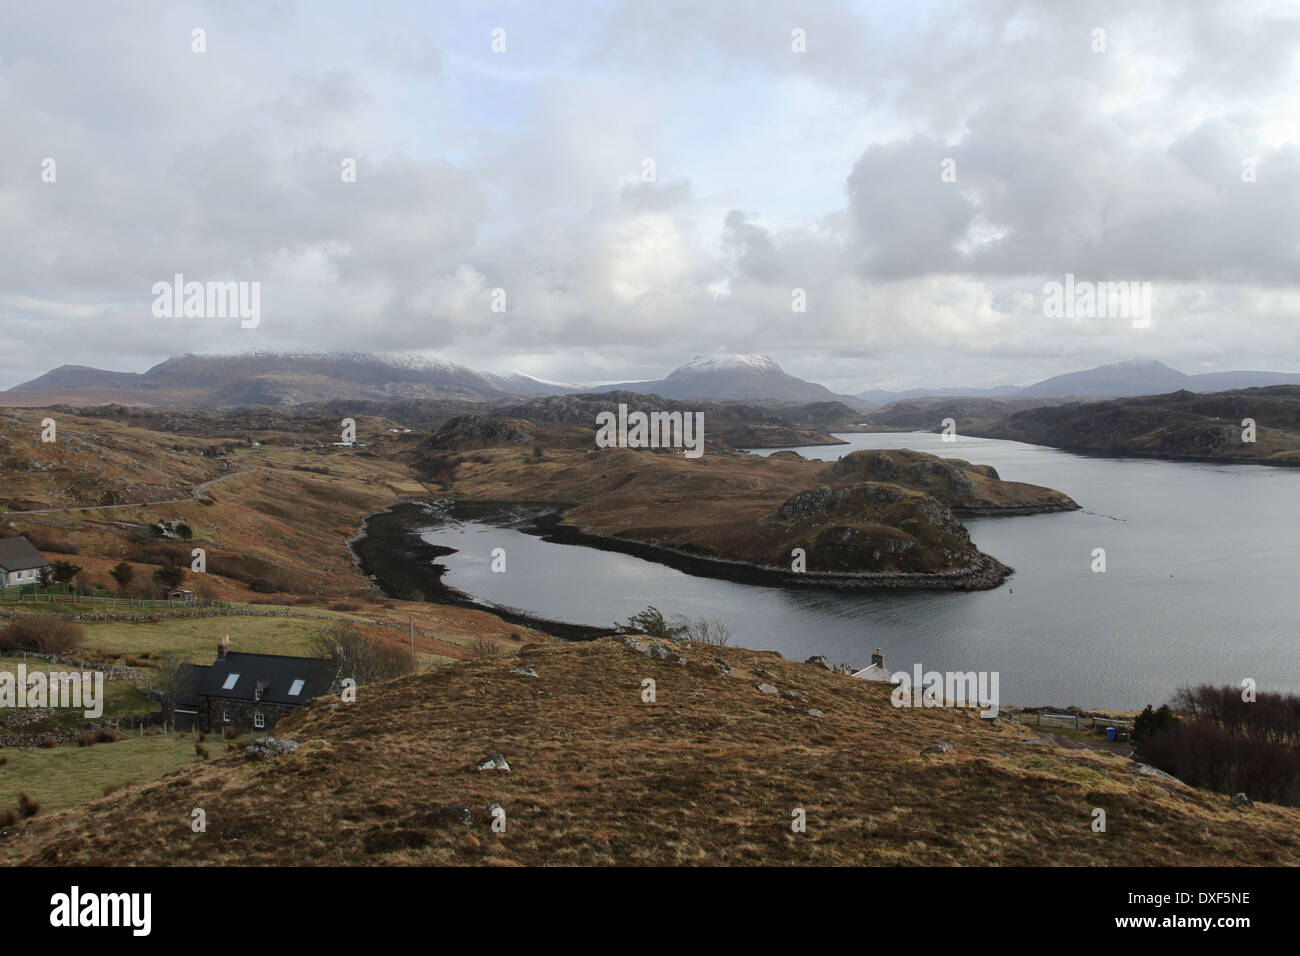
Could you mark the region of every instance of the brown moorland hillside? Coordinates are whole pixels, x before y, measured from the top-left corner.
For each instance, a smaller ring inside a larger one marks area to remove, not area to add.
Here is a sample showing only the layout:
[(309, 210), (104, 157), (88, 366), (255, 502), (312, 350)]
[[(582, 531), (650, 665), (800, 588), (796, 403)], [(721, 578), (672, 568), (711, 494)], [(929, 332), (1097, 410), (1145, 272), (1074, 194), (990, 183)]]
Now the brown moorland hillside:
[[(587, 643), (525, 645), (520, 657), (479, 659), (361, 689), (353, 705), (322, 699), (278, 725), (277, 735), (299, 742), (297, 752), (261, 762), (230, 752), (67, 812), (38, 816), (0, 841), (4, 863), (40, 865), (763, 864), (1156, 865), (1292, 865), (1300, 863), (1300, 810), (1263, 804), (1237, 811), (1228, 798), (1141, 773), (1128, 759), (1111, 753), (1063, 749), (1006, 720), (995, 726), (963, 708), (899, 709), (890, 705), (889, 688), (751, 650), (670, 644), (686, 663), (658, 660), (609, 638)], [(482, 758), (499, 752), (511, 770), (476, 770)], [(506, 832), (492, 832), (490, 806), (505, 810)], [(206, 810), (207, 833), (191, 832), (192, 809)], [(792, 833), (792, 812), (806, 811), (807, 833)], [(1091, 830), (1096, 807), (1107, 811), (1106, 833)], [(655, 703), (641, 698), (646, 677), (656, 681)], [(942, 741), (949, 752), (922, 753)], [(538, 676), (511, 672), (523, 663)], [(725, 677), (714, 658), (732, 668)]]
[[(385, 600), (356, 566), (348, 546), (366, 516), (404, 498), (428, 496), (427, 486), (413, 476), (403, 457), (423, 436), (403, 432), (391, 422), (357, 417), (357, 427), (366, 448), (337, 448), (336, 420), (296, 420), (262, 411), (213, 423), (199, 414), (167, 413), (158, 420), (172, 430), (141, 427), (155, 416), (41, 409), (0, 409), (0, 536), (27, 535), (50, 559), (71, 561), (83, 568), (86, 581), (114, 590), (109, 570), (123, 560), (134, 570), (133, 597), (153, 585), (152, 570), (169, 561), (189, 566), (192, 547), (207, 551), (208, 574), (188, 576), (185, 585), (214, 600), (343, 608), (403, 626), (414, 618), (417, 654), (457, 656), (479, 640), (512, 647), (512, 634), (524, 629), (482, 611), (423, 602)], [(188, 541), (141, 541), (147, 525), (163, 519), (183, 520), (193, 531)], [(57, 442), (40, 443), (41, 419), (56, 418)], [(400, 630), (376, 629), (375, 636), (405, 646), (408, 639)], [(222, 617), (211, 618), (212, 645), (223, 632)], [(439, 640), (418, 636), (420, 630), (437, 632)], [(214, 447), (223, 450), (218, 458), (202, 453)]]

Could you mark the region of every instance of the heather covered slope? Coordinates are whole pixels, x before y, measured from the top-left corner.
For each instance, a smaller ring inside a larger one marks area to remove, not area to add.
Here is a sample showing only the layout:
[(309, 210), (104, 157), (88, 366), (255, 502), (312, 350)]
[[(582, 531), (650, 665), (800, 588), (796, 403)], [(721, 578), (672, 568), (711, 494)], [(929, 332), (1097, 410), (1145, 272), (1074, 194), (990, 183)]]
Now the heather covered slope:
[[(651, 864), (1272, 865), (1300, 863), (1300, 810), (1264, 805), (1234, 810), (1228, 798), (1137, 773), (1130, 760), (1110, 753), (1060, 749), (1006, 720), (996, 727), (966, 709), (894, 709), (887, 685), (864, 682), (761, 652), (683, 644), (673, 647), (687, 662), (656, 660), (609, 638), (587, 644), (527, 644), (517, 657), (480, 659), (362, 689), (354, 705), (320, 700), (276, 729), (301, 745), (295, 753), (265, 762), (248, 761), (210, 741), (213, 759), (62, 813), (37, 817), (0, 842), (0, 858), (11, 864), (353, 864)], [(477, 771), (481, 757), (503, 753), (511, 771)], [(489, 805), (505, 810), (506, 832), (491, 831)], [(1107, 811), (1107, 833), (1091, 832), (1094, 808)], [(207, 833), (190, 831), (194, 808), (207, 812)], [(807, 814), (807, 833), (791, 832), (792, 810)], [(643, 679), (656, 681), (656, 702), (642, 702)], [(941, 740), (951, 745), (948, 753), (921, 753)], [(537, 677), (510, 672), (524, 663)], [(724, 677), (714, 658), (732, 668)]]

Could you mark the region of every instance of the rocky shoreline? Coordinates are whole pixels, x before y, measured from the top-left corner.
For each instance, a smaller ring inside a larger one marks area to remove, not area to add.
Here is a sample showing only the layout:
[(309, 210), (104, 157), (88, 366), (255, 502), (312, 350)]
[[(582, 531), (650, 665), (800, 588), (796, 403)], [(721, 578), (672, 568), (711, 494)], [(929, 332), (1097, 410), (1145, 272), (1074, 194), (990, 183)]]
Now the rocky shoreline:
[(1028, 516), (1032, 515), (1066, 512), (1079, 510), (1079, 505), (1070, 500), (1034, 505), (988, 505), (976, 507), (955, 507), (949, 508), (957, 518)]
[(968, 591), (998, 588), (1015, 570), (987, 555), (966, 568), (930, 573), (863, 572), (859, 573), (796, 572), (696, 554), (592, 532), (563, 523), (563, 508), (552, 503), (440, 500), (436, 503), (406, 501), (364, 518), (361, 533), (349, 543), (359, 567), (390, 597), (405, 598), (417, 592), (424, 600), (489, 611), (513, 623), (540, 629), (562, 638), (582, 640), (613, 633), (614, 627), (603, 628), (545, 619), (514, 608), (485, 604), (441, 581), (446, 569), (436, 560), (456, 550), (424, 541), (422, 534), (451, 521), (476, 521), (518, 530), (555, 543), (580, 545), (600, 550), (628, 554), (699, 576), (769, 587), (798, 587), (831, 590), (882, 591), (914, 590), (935, 591)]
[(437, 559), (457, 550), (423, 541), (422, 533), (445, 522), (450, 516), (437, 506), (423, 501), (407, 500), (365, 517), (359, 534), (347, 543), (358, 567), (388, 597), (401, 600), (419, 599), (447, 605), (490, 612), (506, 621), (570, 640), (587, 640), (613, 633), (615, 627), (597, 627), (547, 619), (516, 609), (481, 602), (441, 581), (446, 569)]

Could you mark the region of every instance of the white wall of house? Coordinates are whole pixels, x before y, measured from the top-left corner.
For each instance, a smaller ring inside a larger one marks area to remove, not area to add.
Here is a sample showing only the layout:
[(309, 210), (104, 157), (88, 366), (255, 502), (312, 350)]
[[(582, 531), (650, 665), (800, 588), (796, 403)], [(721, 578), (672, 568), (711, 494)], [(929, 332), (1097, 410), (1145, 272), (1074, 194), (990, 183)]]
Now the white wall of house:
[(35, 584), (39, 583), (40, 577), (40, 569), (31, 569), (3, 573), (2, 581), (4, 586), (27, 585)]

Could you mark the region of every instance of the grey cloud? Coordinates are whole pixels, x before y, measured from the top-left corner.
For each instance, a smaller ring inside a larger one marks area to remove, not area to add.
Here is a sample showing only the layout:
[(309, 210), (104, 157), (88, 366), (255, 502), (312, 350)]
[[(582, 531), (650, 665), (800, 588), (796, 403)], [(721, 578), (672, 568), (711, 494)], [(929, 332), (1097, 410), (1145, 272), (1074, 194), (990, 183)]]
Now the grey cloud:
[(732, 210), (725, 216), (725, 240), (735, 256), (737, 267), (743, 274), (758, 280), (777, 280), (784, 276), (784, 268), (779, 254), (768, 231), (750, 222), (744, 213), (738, 210)]
[(960, 185), (940, 181), (941, 162), (953, 151), (927, 137), (916, 137), (910, 140), (871, 146), (857, 162), (847, 180), (849, 210), (863, 253), (862, 268), (866, 274), (888, 277), (960, 270), (966, 265), (957, 245), (967, 236), (976, 214), (975, 204), (962, 193)]

